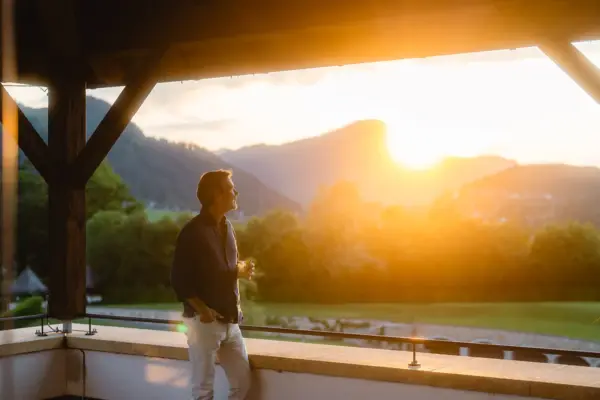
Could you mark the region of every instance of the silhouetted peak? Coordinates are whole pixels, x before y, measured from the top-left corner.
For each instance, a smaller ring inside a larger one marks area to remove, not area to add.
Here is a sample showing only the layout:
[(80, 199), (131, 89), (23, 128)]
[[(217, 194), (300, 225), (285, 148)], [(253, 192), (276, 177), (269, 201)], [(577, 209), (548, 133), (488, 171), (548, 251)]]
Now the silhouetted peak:
[(338, 139), (354, 140), (383, 143), (386, 143), (387, 127), (383, 121), (371, 119), (369, 120), (360, 120), (324, 134), (321, 136), (327, 136)]
[(88, 95), (87, 97), (86, 95), (86, 103), (87, 107), (93, 108), (98, 112), (103, 109), (107, 111), (111, 108), (111, 104), (106, 101), (93, 96)]

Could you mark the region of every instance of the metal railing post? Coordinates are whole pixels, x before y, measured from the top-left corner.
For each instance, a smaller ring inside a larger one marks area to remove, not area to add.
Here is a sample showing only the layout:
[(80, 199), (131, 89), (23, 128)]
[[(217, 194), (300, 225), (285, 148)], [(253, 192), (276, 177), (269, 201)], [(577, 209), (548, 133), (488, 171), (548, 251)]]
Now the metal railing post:
[(90, 317), (88, 317), (88, 331), (86, 332), (86, 336), (91, 336), (96, 334), (97, 332), (97, 330), (96, 329), (92, 329), (92, 318)]
[(45, 317), (43, 314), (40, 319), (41, 319), (41, 321), (40, 330), (36, 330), (35, 334), (38, 336), (43, 337), (48, 335), (44, 332), (45, 318)]
[(409, 367), (414, 368), (419, 368), (420, 366), (420, 365), (417, 360), (416, 355), (416, 344), (413, 340), (412, 345), (412, 351), (413, 359), (410, 364), (409, 362)]

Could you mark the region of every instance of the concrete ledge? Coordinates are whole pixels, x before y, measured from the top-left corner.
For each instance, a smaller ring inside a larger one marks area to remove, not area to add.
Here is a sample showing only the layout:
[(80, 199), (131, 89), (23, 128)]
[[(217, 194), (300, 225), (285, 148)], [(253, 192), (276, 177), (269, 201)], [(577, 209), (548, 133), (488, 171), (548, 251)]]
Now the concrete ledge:
[(51, 333), (44, 337), (39, 337), (35, 335), (35, 331), (39, 328), (22, 328), (12, 330), (0, 331), (0, 357), (6, 357), (14, 355), (38, 352), (48, 350), (64, 348), (66, 344), (63, 334), (53, 334)]
[[(595, 368), (452, 356), (417, 353), (418, 360), (422, 366), (418, 371), (407, 367), (413, 356), (408, 352), (255, 339), (246, 339), (253, 369), (395, 383), (477, 392), (520, 396), (526, 398), (595, 400), (600, 399), (600, 375)], [(59, 334), (51, 334), (46, 337), (36, 337), (34, 327), (0, 332), (0, 357), (12, 356), (64, 348), (86, 351), (183, 361), (188, 361), (186, 337), (182, 333), (99, 326), (97, 335), (87, 336), (79, 331), (65, 337)], [(75, 330), (85, 330), (85, 325), (73, 325)]]
[[(437, 355), (422, 353), (417, 354), (422, 367), (416, 371), (407, 367), (413, 356), (407, 352), (278, 341), (274, 340), (247, 339), (247, 346), (253, 368), (259, 369), (408, 384), (460, 390), (560, 400), (600, 400), (600, 376), (597, 369), (593, 368), (478, 358)], [(91, 336), (75, 333), (67, 337), (67, 346), (74, 349), (180, 360), (188, 360), (185, 334), (180, 333), (100, 326), (98, 334)]]

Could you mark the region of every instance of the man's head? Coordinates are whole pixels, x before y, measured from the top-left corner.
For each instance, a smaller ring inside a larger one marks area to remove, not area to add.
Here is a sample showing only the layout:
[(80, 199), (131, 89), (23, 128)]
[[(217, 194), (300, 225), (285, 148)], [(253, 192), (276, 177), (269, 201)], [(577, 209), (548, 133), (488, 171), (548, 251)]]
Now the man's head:
[(232, 210), (237, 209), (237, 197), (238, 193), (231, 178), (232, 174), (231, 171), (223, 170), (215, 170), (203, 174), (199, 181), (197, 189), (197, 197), (203, 207), (217, 213), (224, 214)]

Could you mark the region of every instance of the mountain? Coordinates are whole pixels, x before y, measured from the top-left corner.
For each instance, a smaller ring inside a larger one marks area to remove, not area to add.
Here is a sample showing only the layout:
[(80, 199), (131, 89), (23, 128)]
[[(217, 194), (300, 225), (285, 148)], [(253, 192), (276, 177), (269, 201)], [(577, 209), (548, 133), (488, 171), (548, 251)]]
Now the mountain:
[(466, 183), (513, 166), (515, 162), (498, 157), (491, 156), (470, 158), (448, 158), (429, 170), (415, 171), (402, 167), (391, 158), (387, 146), (387, 129), (383, 122), (376, 120), (362, 120), (319, 136), (279, 145), (257, 145), (230, 151), (222, 151), (220, 156), (227, 161), (254, 174), (260, 179), (287, 196), (307, 206), (322, 185), (330, 185), (341, 180), (354, 182), (366, 199), (385, 203), (422, 204), (430, 202), (446, 190), (454, 190)]
[(501, 221), (510, 220), (536, 227), (549, 223), (571, 221), (590, 222), (600, 227), (600, 211), (597, 206), (600, 199), (600, 169), (595, 167), (582, 167), (560, 164), (544, 164), (542, 165), (528, 165), (516, 166), (493, 175), (488, 176), (466, 185), (457, 192), (453, 200), (454, 206), (464, 214), (492, 221)]
[[(257, 215), (276, 208), (298, 212), (301, 208), (298, 204), (268, 187), (253, 175), (237, 167), (231, 165), (212, 153), (195, 145), (171, 142), (147, 137), (136, 124), (130, 123), (107, 156), (110, 165), (130, 188), (133, 195), (140, 200), (160, 208), (187, 210), (197, 210), (196, 188), (199, 177), (203, 172), (220, 168), (233, 170), (233, 178), (240, 193), (239, 201), (240, 209), (246, 215)], [(89, 137), (111, 106), (104, 101), (91, 97), (87, 97), (87, 131)], [(47, 139), (47, 109), (43, 108), (37, 109), (22, 107), (25, 114), (45, 140)]]
[(341, 129), (316, 137), (305, 139), (276, 146), (258, 145), (221, 153), (221, 157), (227, 161), (254, 174), (262, 180), (291, 198), (305, 205), (312, 200), (320, 185), (331, 185), (341, 180), (349, 180), (362, 183), (365, 191), (376, 188), (373, 176), (384, 173), (386, 180), (394, 165), (389, 158), (385, 140), (385, 125), (379, 121), (366, 120), (357, 122)]

